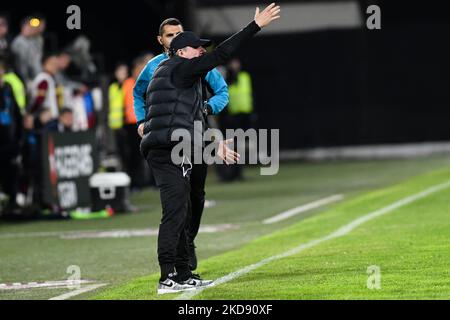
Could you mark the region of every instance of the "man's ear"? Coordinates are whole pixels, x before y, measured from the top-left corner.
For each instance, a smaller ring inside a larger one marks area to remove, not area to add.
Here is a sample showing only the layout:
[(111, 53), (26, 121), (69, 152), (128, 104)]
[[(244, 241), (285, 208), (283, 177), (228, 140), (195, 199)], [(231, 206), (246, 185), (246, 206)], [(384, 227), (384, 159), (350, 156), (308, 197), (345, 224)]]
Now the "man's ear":
[(162, 45), (163, 45), (162, 41), (162, 37), (161, 36), (157, 36), (157, 39), (161, 46)]

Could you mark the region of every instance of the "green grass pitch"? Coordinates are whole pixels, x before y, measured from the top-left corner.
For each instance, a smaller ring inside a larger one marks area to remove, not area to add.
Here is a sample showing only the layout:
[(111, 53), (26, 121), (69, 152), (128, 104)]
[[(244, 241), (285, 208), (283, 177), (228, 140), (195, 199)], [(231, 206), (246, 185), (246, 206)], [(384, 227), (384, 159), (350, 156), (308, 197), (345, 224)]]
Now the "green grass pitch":
[[(200, 234), (197, 241), (200, 264), (198, 270), (204, 278), (216, 279), (272, 256), (278, 255), (309, 241), (321, 238), (362, 216), (450, 179), (450, 158), (442, 156), (424, 159), (359, 162), (347, 162), (283, 164), (278, 175), (271, 177), (259, 176), (256, 168), (247, 170), (245, 182), (236, 184), (220, 184), (210, 174), (207, 191), (208, 198), (218, 201), (216, 207), (206, 209), (203, 224), (208, 225), (227, 223), (235, 225), (236, 229), (210, 234)], [(196, 299), (450, 299), (450, 187), (393, 210), (385, 215), (366, 222), (342, 237), (329, 240), (295, 254), (272, 261), (230, 281), (205, 290), (191, 298)], [(144, 237), (90, 239), (64, 239), (55, 234), (41, 234), (51, 232), (156, 228), (160, 217), (158, 192), (147, 191), (133, 196), (133, 202), (141, 207), (141, 213), (130, 215), (119, 215), (111, 219), (84, 221), (46, 221), (18, 224), (0, 223), (0, 283), (58, 280), (67, 278), (66, 268), (70, 265), (80, 265), (82, 278), (108, 284), (98, 290), (78, 295), (74, 299), (173, 299), (180, 295), (156, 296), (158, 273), (156, 257), (156, 236)], [(344, 201), (313, 210), (271, 225), (263, 225), (261, 221), (285, 210), (337, 193), (345, 195)], [(69, 291), (58, 289), (26, 289), (0, 292), (0, 299), (47, 299)], [(366, 269), (377, 265), (380, 269), (380, 289), (367, 288), (368, 273)]]

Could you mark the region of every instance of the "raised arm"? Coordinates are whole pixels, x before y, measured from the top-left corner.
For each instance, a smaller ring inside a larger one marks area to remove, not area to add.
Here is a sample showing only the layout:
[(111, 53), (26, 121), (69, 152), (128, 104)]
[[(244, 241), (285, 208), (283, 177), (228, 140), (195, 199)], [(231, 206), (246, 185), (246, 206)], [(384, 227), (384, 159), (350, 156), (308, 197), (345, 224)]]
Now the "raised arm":
[(203, 76), (208, 72), (217, 66), (223, 64), (229, 60), (234, 52), (244, 43), (250, 39), (262, 28), (268, 25), (273, 21), (279, 18), (280, 8), (273, 3), (260, 12), (257, 7), (254, 20), (241, 30), (230, 37), (220, 44), (211, 52), (192, 59), (186, 59), (177, 69), (177, 76), (183, 78), (186, 80), (192, 79), (192, 77)]

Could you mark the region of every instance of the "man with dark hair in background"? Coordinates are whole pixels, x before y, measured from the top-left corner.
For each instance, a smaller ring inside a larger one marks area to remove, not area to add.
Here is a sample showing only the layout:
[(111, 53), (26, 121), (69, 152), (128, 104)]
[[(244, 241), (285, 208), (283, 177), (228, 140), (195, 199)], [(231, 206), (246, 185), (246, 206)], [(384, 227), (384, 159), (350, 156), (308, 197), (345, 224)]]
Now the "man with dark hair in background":
[(60, 71), (60, 67), (57, 53), (47, 53), (42, 60), (42, 71), (38, 73), (31, 83), (31, 96), (30, 103), (28, 107), (28, 112), (33, 115), (39, 114), (42, 109), (47, 109), (50, 113), (51, 119), (58, 119), (59, 107), (57, 91), (57, 87), (55, 79), (55, 75)]
[(73, 111), (71, 108), (67, 107), (63, 107), (60, 111), (58, 119), (55, 119), (47, 123), (45, 128), (47, 131), (54, 132), (64, 133), (69, 132), (73, 132)]
[(43, 204), (41, 156), (41, 139), (42, 133), (46, 130), (46, 126), (50, 121), (58, 119), (59, 113), (59, 107), (55, 79), (55, 75), (60, 71), (59, 66), (58, 55), (55, 53), (47, 53), (42, 60), (42, 70), (33, 80), (31, 84), (31, 96), (24, 119), (24, 126), (26, 130), (26, 147), (24, 153), (24, 167), (28, 177), (30, 178), (29, 184), (32, 188), (33, 201), (38, 211)]
[(46, 26), (45, 18), (38, 15), (33, 16), (28, 16), (21, 21), (21, 32), (13, 41), (11, 45), (11, 51), (14, 56), (15, 68), (22, 80), (28, 85), (31, 80), (43, 69), (41, 64), (44, 50), (44, 40), (43, 36)]
[[(139, 136), (142, 136), (144, 126), (146, 105), (145, 97), (148, 86), (157, 66), (164, 60), (168, 59), (168, 52), (172, 39), (184, 30), (180, 21), (175, 18), (168, 18), (162, 22), (159, 28), (159, 34), (156, 40), (162, 45), (164, 52), (149, 61), (137, 79), (134, 89), (134, 108), (137, 120)], [(191, 271), (197, 269), (197, 261), (194, 241), (198, 233), (205, 202), (205, 184), (207, 173), (207, 164), (202, 164), (194, 164), (192, 169), (190, 181), (191, 186), (188, 224), (186, 226), (188, 237), (190, 264)], [(217, 114), (221, 112), (228, 103), (228, 92), (227, 85), (223, 77), (217, 69), (213, 69), (204, 76), (203, 83), (212, 96), (207, 102), (207, 110), (209, 114)], [(206, 95), (201, 99), (206, 100)]]

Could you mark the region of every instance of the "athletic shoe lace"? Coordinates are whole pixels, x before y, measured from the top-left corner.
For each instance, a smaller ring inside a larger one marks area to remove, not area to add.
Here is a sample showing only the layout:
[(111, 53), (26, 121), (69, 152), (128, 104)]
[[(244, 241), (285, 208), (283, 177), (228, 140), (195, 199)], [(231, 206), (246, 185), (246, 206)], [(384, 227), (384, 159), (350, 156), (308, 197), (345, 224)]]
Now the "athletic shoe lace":
[(198, 280), (202, 280), (199, 274), (193, 273), (192, 272), (191, 278)]

